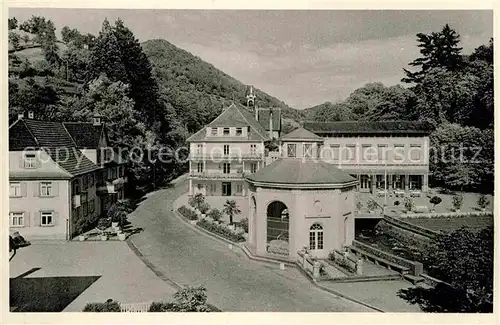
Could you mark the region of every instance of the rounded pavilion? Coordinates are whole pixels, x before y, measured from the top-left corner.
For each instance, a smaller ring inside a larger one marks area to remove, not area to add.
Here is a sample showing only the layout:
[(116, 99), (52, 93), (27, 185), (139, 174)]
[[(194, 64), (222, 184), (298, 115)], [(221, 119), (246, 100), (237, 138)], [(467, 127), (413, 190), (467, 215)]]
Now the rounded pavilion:
[(309, 249), (311, 255), (318, 258), (326, 258), (333, 249), (341, 249), (343, 245), (351, 245), (354, 235), (354, 225), (355, 191), (358, 181), (354, 178), (333, 165), (318, 160), (301, 157), (280, 159), (252, 174), (246, 176), (249, 194), (249, 235), (247, 243), (247, 247), (254, 255), (288, 259), (293, 261), (298, 258), (298, 251), (305, 247)]

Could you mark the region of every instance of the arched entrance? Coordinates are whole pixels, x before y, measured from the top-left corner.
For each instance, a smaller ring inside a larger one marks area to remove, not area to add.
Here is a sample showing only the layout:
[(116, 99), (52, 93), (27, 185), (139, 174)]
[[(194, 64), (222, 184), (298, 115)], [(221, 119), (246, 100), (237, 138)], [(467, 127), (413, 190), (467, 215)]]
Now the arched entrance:
[(272, 201), (267, 208), (267, 252), (275, 254), (288, 256), (289, 252), (289, 214), (287, 206), (282, 201)]

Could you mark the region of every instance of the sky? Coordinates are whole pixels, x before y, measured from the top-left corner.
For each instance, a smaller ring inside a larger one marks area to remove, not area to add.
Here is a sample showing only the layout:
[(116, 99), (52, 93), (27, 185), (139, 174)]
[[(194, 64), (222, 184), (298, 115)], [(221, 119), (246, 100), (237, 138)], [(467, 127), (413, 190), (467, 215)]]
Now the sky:
[(164, 39), (190, 52), (244, 83), (254, 86), (283, 101), (293, 108), (302, 109), (329, 101), (334, 102), (343, 100), (356, 89), (370, 82), (381, 82), (388, 86), (400, 83), (404, 68), (419, 55), (415, 34), (438, 31), (447, 23), (460, 34), (464, 54), (470, 53), (477, 47), (487, 43), (493, 35), (493, 12), (486, 10), (443, 10), (421, 11), (399, 10), (279, 10), (170, 10), (64, 9), (10, 8), (9, 17), (16, 17), (18, 21), (24, 21), (33, 15), (39, 15), (51, 19), (56, 26), (58, 35), (64, 25), (97, 35), (105, 18), (111, 21), (121, 18), (141, 42), (150, 39)]

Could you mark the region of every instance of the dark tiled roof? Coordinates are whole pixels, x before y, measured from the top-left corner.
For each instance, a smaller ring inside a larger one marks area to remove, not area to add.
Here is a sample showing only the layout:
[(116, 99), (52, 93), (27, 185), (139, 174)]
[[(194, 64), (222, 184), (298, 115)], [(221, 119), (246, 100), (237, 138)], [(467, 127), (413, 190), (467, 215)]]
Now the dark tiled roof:
[(28, 170), (30, 171), (22, 170), (16, 170), (14, 171), (9, 171), (9, 178), (11, 181), (26, 180), (45, 180), (43, 179), (50, 180), (59, 180), (71, 179), (73, 176), (64, 170), (59, 171), (61, 172), (55, 171), (44, 172), (36, 171)]
[[(207, 138), (205, 133), (206, 127), (245, 127), (250, 126), (250, 131), (247, 138), (241, 139), (242, 140), (266, 141), (270, 139), (267, 132), (260, 123), (256, 120), (252, 114), (245, 109), (242, 105), (233, 103), (215, 119), (200, 130), (187, 139), (187, 141), (218, 141), (217, 137), (211, 137)], [(224, 137), (221, 137), (221, 140), (228, 140)]]
[[(270, 110), (268, 109), (259, 109), (258, 114), (258, 120), (261, 125), (266, 129), (264, 130), (270, 131), (269, 124), (270, 114)], [(273, 131), (281, 131), (281, 110), (279, 109), (273, 109)]]
[(103, 131), (104, 126), (95, 126), (91, 123), (77, 122), (64, 122), (63, 125), (71, 136), (79, 149), (87, 148), (98, 148), (101, 135)]
[(40, 147), (74, 147), (75, 143), (71, 137), (60, 122), (38, 121), (40, 120), (25, 119), (24, 122), (27, 126), (33, 135), (36, 141)]
[(246, 178), (250, 181), (270, 183), (299, 185), (302, 184), (341, 184), (353, 182), (357, 180), (332, 164), (318, 161), (299, 159), (280, 159), (257, 171), (256, 173), (248, 175)]
[(282, 140), (323, 140), (323, 138), (301, 127), (281, 137)]
[(39, 146), (36, 140), (25, 123), (23, 119), (14, 122), (9, 128), (9, 150), (23, 150), (26, 148), (34, 147), (32, 148), (38, 148)]
[(83, 174), (100, 169), (97, 165), (96, 165), (83, 154), (80, 150), (73, 146), (73, 147), (62, 150), (54, 147), (50, 148), (44, 148), (45, 150), (56, 163), (66, 171), (72, 175), (75, 176)]
[(383, 134), (412, 133), (429, 134), (433, 129), (429, 123), (422, 121), (341, 121), (339, 122), (304, 122), (303, 127), (316, 134), (331, 133), (379, 133)]

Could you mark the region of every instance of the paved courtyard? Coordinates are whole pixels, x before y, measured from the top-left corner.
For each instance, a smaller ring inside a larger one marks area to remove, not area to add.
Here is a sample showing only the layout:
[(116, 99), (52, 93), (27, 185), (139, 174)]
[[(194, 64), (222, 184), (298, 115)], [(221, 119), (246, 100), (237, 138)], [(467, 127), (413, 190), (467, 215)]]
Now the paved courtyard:
[(187, 183), (182, 180), (177, 187), (161, 190), (148, 196), (128, 219), (136, 226), (143, 227), (144, 231), (132, 237), (132, 241), (147, 258), (166, 275), (181, 285), (204, 285), (207, 289), (210, 302), (224, 311), (273, 311), (290, 312), (294, 311), (305, 312), (369, 312), (373, 310), (343, 298), (328, 293), (316, 287), (295, 268), (288, 268), (282, 272), (277, 265), (269, 265), (250, 260), (240, 249), (230, 250), (227, 245), (193, 229), (180, 220), (172, 211), (172, 201), (187, 190)]
[(165, 300), (170, 300), (176, 290), (160, 279), (134, 254), (125, 242), (82, 242), (47, 241), (34, 243), (30, 246), (20, 249), (10, 262), (11, 298), (17, 301), (18, 311), (82, 311), (87, 302), (102, 302), (110, 298), (123, 303), (132, 303)]

